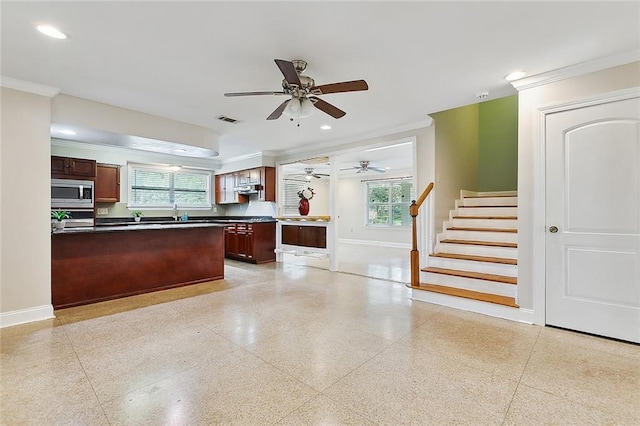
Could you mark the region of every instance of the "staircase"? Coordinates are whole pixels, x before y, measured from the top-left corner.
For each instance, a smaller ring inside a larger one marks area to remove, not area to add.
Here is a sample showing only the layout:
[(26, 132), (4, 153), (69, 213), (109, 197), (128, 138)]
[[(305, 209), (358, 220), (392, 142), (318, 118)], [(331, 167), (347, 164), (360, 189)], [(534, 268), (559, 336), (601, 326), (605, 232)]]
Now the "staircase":
[(516, 303), (517, 283), (517, 195), (516, 191), (483, 193), (471, 193), (463, 190), (461, 200), (456, 200), (456, 208), (450, 212), (450, 218), (443, 226), (443, 233), (438, 235), (435, 253), (429, 256), (428, 266), (420, 270), (420, 284), (411, 286), (417, 289), (512, 307), (519, 307)]

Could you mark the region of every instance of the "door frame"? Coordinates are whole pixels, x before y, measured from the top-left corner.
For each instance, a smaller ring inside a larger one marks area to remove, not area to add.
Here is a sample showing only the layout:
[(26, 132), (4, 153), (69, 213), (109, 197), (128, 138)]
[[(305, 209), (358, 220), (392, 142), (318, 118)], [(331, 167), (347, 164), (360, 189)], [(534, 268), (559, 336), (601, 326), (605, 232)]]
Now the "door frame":
[(539, 325), (546, 325), (546, 238), (547, 234), (546, 211), (546, 115), (606, 103), (625, 100), (640, 97), (640, 86), (617, 91), (609, 92), (558, 103), (543, 106), (538, 108), (534, 125), (534, 130), (538, 133), (533, 137), (537, 144), (534, 148), (533, 169), (534, 173), (533, 192), (533, 237), (532, 241), (533, 255), (532, 263), (533, 283), (534, 322)]

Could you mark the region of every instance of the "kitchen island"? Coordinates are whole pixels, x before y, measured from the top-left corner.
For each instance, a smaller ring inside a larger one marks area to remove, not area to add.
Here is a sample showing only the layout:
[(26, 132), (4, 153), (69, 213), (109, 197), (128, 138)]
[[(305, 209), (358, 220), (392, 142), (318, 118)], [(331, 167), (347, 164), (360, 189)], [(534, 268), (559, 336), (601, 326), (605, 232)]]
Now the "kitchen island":
[(224, 278), (224, 225), (212, 223), (185, 223), (181, 224), (147, 224), (66, 229), (52, 233), (52, 304), (57, 309), (81, 305)]

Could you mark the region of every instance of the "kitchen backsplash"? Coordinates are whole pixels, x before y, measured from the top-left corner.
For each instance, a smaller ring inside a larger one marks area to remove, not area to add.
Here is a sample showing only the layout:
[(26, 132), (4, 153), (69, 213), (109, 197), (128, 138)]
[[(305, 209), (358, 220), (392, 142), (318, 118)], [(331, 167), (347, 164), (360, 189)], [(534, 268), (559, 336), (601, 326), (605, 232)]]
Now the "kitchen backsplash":
[[(96, 218), (118, 218), (133, 217), (133, 210), (129, 209), (125, 203), (96, 203)], [(178, 209), (178, 215), (182, 216), (187, 210), (189, 217), (212, 216), (223, 216), (227, 215), (225, 206), (214, 205), (213, 208), (206, 210), (200, 210)], [(162, 210), (147, 210), (143, 209), (135, 209), (143, 211), (144, 217), (170, 217), (174, 214), (172, 209)], [(101, 214), (105, 209), (107, 209), (107, 214)]]

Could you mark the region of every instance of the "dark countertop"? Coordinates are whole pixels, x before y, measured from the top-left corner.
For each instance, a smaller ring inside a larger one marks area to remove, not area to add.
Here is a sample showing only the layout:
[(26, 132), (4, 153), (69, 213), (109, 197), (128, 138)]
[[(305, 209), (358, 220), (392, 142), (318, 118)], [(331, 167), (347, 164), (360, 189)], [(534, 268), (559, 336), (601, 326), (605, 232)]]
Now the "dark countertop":
[(134, 222), (133, 218), (98, 218), (96, 221), (96, 227), (111, 226), (134, 226), (142, 224), (161, 224), (165, 226), (168, 224), (179, 224), (181, 225), (193, 223), (271, 223), (277, 221), (273, 217), (267, 216), (215, 216), (201, 217), (196, 216), (189, 218), (187, 222), (178, 221), (174, 221), (172, 217), (143, 217), (141, 222)]
[(104, 226), (84, 227), (76, 227), (66, 228), (62, 230), (54, 230), (51, 235), (68, 234), (86, 234), (93, 233), (116, 232), (130, 231), (147, 230), (163, 230), (174, 229), (197, 228), (220, 227), (224, 227), (224, 224), (218, 223), (197, 223), (189, 221), (188, 222), (166, 223), (134, 223), (126, 225), (117, 224)]

